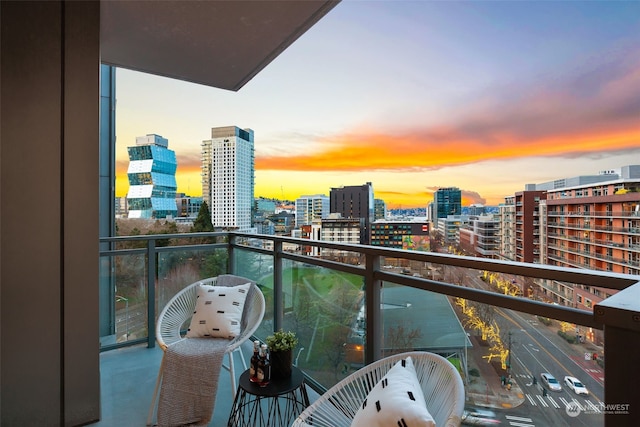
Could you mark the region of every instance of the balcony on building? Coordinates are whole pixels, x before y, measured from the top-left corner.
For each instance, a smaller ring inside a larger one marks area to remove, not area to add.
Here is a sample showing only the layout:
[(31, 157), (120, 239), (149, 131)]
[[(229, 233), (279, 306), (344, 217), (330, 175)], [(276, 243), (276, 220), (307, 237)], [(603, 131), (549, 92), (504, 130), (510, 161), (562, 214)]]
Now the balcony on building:
[[(268, 300), (267, 314), (256, 336), (260, 338), (281, 327), (295, 329), (309, 344), (313, 335), (335, 336), (334, 349), (357, 349), (343, 365), (338, 359), (330, 372), (311, 364), (318, 355), (345, 354), (338, 351), (322, 353), (307, 346), (295, 359), (304, 370), (310, 387), (318, 394), (348, 373), (397, 349), (433, 349), (419, 341), (393, 342), (388, 332), (394, 316), (413, 308), (407, 322), (422, 322), (423, 316), (405, 301), (416, 297), (427, 307), (459, 298), (602, 331), (600, 344), (606, 354), (604, 403), (631, 405), (630, 415), (607, 414), (602, 417), (604, 426), (640, 426), (640, 397), (633, 390), (640, 368), (634, 361), (640, 359), (640, 288), (637, 277), (624, 274), (339, 243), (237, 233), (114, 237), (113, 151), (115, 135), (100, 123), (101, 108), (115, 121), (111, 93), (101, 93), (101, 63), (233, 91), (237, 91), (336, 5), (336, 1), (309, 1), (299, 2), (177, 2), (95, 1), (1, 2), (2, 37), (2, 239), (1, 410), (2, 425), (133, 426), (145, 423), (162, 352), (155, 344), (154, 325), (160, 307), (182, 287), (203, 277), (196, 261), (214, 255), (226, 272), (246, 276), (259, 282)], [(619, 291), (587, 311), (465, 286), (484, 271), (502, 275), (594, 286)], [(306, 299), (292, 293), (308, 289), (303, 279), (310, 275), (320, 283), (326, 277), (340, 277), (349, 293), (334, 292), (330, 301), (318, 300), (301, 310)], [(212, 425), (224, 425), (232, 397), (223, 374)], [(342, 254), (332, 259), (302, 255), (296, 248), (316, 245), (323, 252)], [(462, 362), (467, 336), (464, 332), (450, 351)], [(398, 271), (385, 268), (390, 258), (407, 265)], [(427, 267), (432, 279), (405, 273)], [(335, 301), (358, 302), (347, 310)], [(253, 25), (250, 31), (237, 31), (236, 25)], [(314, 316), (300, 319), (305, 312)]]

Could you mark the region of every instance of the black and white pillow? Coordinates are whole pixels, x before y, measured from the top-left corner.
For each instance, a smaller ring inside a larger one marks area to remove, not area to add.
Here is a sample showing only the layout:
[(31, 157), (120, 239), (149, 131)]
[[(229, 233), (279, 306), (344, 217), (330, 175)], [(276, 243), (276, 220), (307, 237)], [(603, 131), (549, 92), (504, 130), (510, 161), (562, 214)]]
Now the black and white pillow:
[(383, 427), (395, 426), (404, 427), (435, 427), (435, 421), (427, 409), (423, 393), (411, 358), (408, 358), (398, 361), (374, 387), (368, 394), (352, 421), (351, 426), (374, 427), (378, 426)]
[(197, 288), (197, 299), (195, 309), (186, 335), (188, 338), (215, 337), (232, 339), (240, 333), (242, 315), (247, 294), (252, 283), (245, 284), (231, 287), (199, 284)]

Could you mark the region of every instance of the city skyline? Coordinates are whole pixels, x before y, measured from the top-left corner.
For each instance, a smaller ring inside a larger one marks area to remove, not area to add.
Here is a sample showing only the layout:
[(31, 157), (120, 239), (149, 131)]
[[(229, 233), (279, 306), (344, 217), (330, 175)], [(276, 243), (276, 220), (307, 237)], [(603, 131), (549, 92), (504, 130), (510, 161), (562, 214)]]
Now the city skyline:
[(178, 191), (193, 196), (201, 195), (200, 146), (212, 127), (233, 126), (255, 130), (255, 196), (294, 200), (302, 195), (329, 194), (330, 188), (372, 183), (375, 198), (383, 199), (389, 208), (426, 207), (437, 187), (460, 187), (464, 206), (474, 203), (497, 205), (527, 184), (580, 175), (589, 175), (637, 162), (640, 157), (640, 53), (635, 48), (640, 40), (640, 2), (342, 2), (237, 93), (119, 69), (116, 82), (117, 196), (126, 195), (127, 146), (135, 145), (135, 137), (153, 132), (171, 140), (178, 159)]

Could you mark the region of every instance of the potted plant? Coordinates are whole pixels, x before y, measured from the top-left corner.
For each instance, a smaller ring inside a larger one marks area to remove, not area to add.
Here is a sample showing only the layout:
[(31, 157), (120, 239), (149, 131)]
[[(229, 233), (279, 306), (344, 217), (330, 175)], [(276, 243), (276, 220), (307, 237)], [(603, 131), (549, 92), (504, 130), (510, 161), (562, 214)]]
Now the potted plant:
[(293, 348), (297, 345), (298, 340), (294, 332), (290, 331), (286, 331), (280, 330), (275, 332), (271, 335), (267, 336), (266, 341), (270, 354), (271, 372), (272, 378), (286, 378), (291, 376)]

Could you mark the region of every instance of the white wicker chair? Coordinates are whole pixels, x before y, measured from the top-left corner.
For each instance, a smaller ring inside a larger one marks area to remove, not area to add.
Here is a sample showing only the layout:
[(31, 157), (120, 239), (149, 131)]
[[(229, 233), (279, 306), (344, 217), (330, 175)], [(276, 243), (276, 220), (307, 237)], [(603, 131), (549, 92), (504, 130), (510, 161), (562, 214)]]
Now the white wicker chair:
[[(177, 293), (165, 306), (158, 316), (156, 327), (156, 341), (164, 352), (171, 345), (181, 340), (186, 339), (183, 334), (186, 329), (193, 314), (197, 297), (197, 284), (224, 286), (234, 286), (250, 282), (255, 285), (254, 281), (239, 276), (229, 275), (222, 275), (215, 277), (201, 280), (189, 285)], [(236, 388), (236, 380), (234, 368), (233, 352), (238, 352), (245, 370), (248, 368), (240, 346), (251, 337), (262, 321), (265, 311), (265, 297), (257, 286), (252, 286), (246, 298), (241, 325), (241, 333), (228, 343), (225, 353), (228, 357), (229, 365), (221, 365), (230, 372), (232, 397), (235, 398)], [(147, 425), (151, 425), (162, 378), (164, 360), (163, 356), (156, 383), (147, 421)]]
[(460, 425), (465, 403), (465, 394), (463, 381), (456, 368), (447, 360), (441, 356), (428, 352), (416, 351), (393, 355), (374, 362), (360, 369), (342, 380), (328, 390), (298, 416), (292, 425), (296, 427), (312, 426), (323, 427), (348, 427), (359, 408), (369, 392), (399, 360), (411, 356), (420, 383), (424, 394), (427, 408), (434, 419), (437, 427), (456, 427)]

